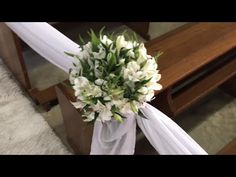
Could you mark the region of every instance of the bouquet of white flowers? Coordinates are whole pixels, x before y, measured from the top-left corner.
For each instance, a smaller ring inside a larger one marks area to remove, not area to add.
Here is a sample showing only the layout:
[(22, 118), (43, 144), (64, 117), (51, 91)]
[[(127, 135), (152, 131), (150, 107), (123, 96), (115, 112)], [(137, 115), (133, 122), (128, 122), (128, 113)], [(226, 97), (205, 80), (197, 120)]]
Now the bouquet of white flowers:
[(82, 109), (82, 116), (85, 117), (84, 121), (91, 122), (96, 120), (104, 122), (113, 119), (117, 121), (122, 122), (126, 115), (132, 112), (144, 117), (145, 117), (140, 110), (144, 103), (153, 100), (155, 90), (159, 90), (163, 87), (157, 83), (161, 77), (158, 70), (157, 60), (160, 55), (159, 52), (155, 58), (147, 54), (147, 51), (143, 43), (140, 43), (133, 39), (128, 41), (125, 39), (125, 35), (119, 35), (113, 40), (112, 38), (102, 34), (102, 29), (100, 32), (98, 38), (92, 30), (89, 34), (91, 38), (91, 41), (85, 44), (81, 38), (83, 44), (81, 48), (79, 48), (78, 54), (66, 53), (68, 55), (74, 58), (74, 66), (70, 71), (69, 79), (72, 86), (75, 91), (75, 95), (78, 100), (72, 104), (77, 108)]

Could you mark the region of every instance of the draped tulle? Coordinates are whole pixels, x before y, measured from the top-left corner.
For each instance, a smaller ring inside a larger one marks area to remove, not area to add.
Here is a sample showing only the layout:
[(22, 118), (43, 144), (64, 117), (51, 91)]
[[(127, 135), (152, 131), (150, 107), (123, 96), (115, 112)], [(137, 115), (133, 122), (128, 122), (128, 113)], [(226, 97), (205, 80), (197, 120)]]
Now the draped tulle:
[(71, 57), (67, 56), (64, 52), (78, 53), (80, 51), (79, 49), (79, 45), (74, 42), (67, 37), (56, 29), (47, 23), (43, 22), (8, 22), (7, 25), (26, 43), (34, 50), (40, 55), (53, 64), (60, 68), (66, 72), (68, 72), (71, 67), (72, 69), (73, 65), (72, 64), (73, 60)]
[[(114, 121), (104, 123), (96, 121), (94, 128), (90, 154), (134, 154), (136, 135), (136, 123), (140, 128), (151, 144), (158, 152), (160, 154), (207, 154), (187, 133), (172, 120), (160, 111), (148, 104), (146, 104), (142, 111), (149, 119), (145, 119), (133, 114), (126, 115), (127, 119), (121, 124)], [(80, 52), (78, 45), (47, 23), (42, 22), (38, 23), (30, 23), (12, 22), (10, 23), (6, 23), (18, 36), (40, 55), (53, 64), (67, 72), (72, 66), (73, 59), (64, 54), (65, 51), (73, 53), (77, 53)]]

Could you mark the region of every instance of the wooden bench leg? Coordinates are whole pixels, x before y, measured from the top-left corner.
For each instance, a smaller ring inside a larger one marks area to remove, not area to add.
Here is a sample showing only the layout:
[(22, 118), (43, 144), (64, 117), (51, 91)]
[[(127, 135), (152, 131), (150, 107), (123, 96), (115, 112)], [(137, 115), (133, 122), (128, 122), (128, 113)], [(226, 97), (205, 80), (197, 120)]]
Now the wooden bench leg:
[(61, 110), (64, 122), (65, 129), (67, 134), (67, 138), (69, 143), (76, 154), (87, 155), (90, 153), (92, 139), (93, 129), (93, 125), (87, 123), (83, 121), (81, 116), (78, 110), (70, 103), (70, 99), (66, 93), (68, 93), (64, 90), (67, 89), (61, 84), (60, 84), (56, 87), (56, 91)]
[(174, 109), (173, 105), (173, 101), (171, 97), (171, 88), (167, 88), (169, 89), (166, 89), (157, 95), (155, 99), (151, 102), (151, 105), (155, 107), (167, 115), (167, 116), (171, 117), (175, 116), (175, 112), (176, 112)]
[(236, 75), (230, 79), (220, 86), (220, 90), (221, 89), (230, 95), (234, 97), (236, 97)]

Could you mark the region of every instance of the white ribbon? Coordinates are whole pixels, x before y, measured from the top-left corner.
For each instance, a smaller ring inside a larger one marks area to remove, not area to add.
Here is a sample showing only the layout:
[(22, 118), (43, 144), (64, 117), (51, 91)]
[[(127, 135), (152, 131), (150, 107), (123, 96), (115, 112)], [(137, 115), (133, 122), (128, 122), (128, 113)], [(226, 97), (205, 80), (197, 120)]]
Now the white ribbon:
[[(121, 124), (115, 121), (107, 122), (108, 123), (95, 122), (91, 147), (91, 154), (134, 154), (136, 135), (136, 122), (153, 147), (157, 150), (159, 154), (182, 154), (180, 155), (189, 154), (199, 154), (203, 155), (207, 154), (186, 132), (167, 116), (149, 104), (148, 104), (141, 110), (149, 119), (145, 119), (135, 115), (127, 115), (127, 119)], [(47, 23), (27, 23), (17, 22), (5, 23), (24, 41), (33, 49), (47, 60), (67, 72), (73, 67), (72, 65), (73, 59), (64, 54), (64, 51), (75, 53), (79, 52), (79, 46)]]

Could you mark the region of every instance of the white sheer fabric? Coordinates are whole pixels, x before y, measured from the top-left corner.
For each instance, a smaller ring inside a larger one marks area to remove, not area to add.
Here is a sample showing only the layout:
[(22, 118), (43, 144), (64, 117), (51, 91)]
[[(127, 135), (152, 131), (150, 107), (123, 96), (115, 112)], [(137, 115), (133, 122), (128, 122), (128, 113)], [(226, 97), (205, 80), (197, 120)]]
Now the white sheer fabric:
[[(135, 115), (127, 115), (128, 118), (121, 124), (114, 121), (106, 123), (95, 122), (90, 155), (91, 154), (134, 154), (136, 135), (136, 123), (140, 127), (144, 134), (156, 150), (161, 154), (200, 154), (204, 155), (207, 154), (196, 142), (173, 121), (168, 117), (158, 110), (147, 103), (144, 109), (142, 109), (143, 113), (149, 118), (147, 120)], [(72, 66), (72, 59), (63, 53), (65, 51), (74, 53), (79, 52), (79, 46), (47, 23), (12, 23), (6, 23), (12, 30), (34, 50), (50, 62), (67, 72)]]
[(124, 123), (121, 124), (115, 121), (104, 123), (99, 122), (95, 122), (93, 135), (92, 142), (91, 150), (90, 154), (93, 155), (93, 154), (98, 155), (106, 154), (127, 155), (134, 154), (135, 147), (136, 133), (136, 123), (135, 116), (133, 115), (128, 115), (124, 122)]
[(145, 108), (142, 108), (142, 111), (147, 118), (149, 119), (145, 119), (138, 116), (137, 121), (138, 125), (144, 134), (155, 149), (161, 154), (187, 154), (196, 154), (194, 155), (203, 154), (207, 154), (187, 133), (172, 120), (164, 114), (154, 107), (149, 104), (145, 104)]
[(72, 58), (68, 56), (63, 52), (69, 52), (74, 53), (79, 52), (79, 45), (74, 42), (46, 22), (8, 22), (7, 25), (26, 43), (40, 55), (53, 64), (65, 71), (68, 72), (71, 67), (72, 69)]
[(152, 146), (156, 149), (159, 154), (166, 155), (208, 155), (186, 132), (167, 116), (149, 104), (145, 104), (145, 107), (141, 109), (144, 114), (148, 119), (143, 118), (134, 114), (130, 115), (126, 115), (127, 118), (123, 124), (115, 122), (110, 122), (102, 124), (101, 122), (96, 122), (94, 128), (94, 132), (92, 142), (91, 154), (119, 154), (130, 155), (134, 154), (136, 130), (136, 120), (138, 125)]

